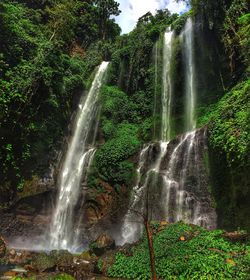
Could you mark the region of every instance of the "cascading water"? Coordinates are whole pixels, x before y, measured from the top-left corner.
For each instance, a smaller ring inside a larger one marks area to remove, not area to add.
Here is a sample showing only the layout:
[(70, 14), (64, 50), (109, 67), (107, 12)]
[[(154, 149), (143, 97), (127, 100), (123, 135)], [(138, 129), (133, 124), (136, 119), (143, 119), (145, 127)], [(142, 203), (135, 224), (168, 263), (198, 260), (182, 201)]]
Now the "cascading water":
[[(159, 170), (161, 160), (166, 152), (168, 142), (165, 142), (170, 139), (171, 129), (170, 119), (172, 98), (172, 82), (170, 72), (172, 49), (172, 44), (173, 32), (169, 29), (164, 33), (163, 48), (163, 60), (162, 83), (162, 98), (161, 103), (162, 109), (161, 116), (162, 114), (161, 129), (161, 137), (162, 141), (160, 147), (160, 153), (157, 160), (149, 167), (143, 180), (142, 176), (147, 168), (149, 157), (151, 145), (146, 146), (141, 152), (140, 154), (137, 172), (137, 180), (133, 189), (128, 211), (125, 216), (121, 231), (121, 238), (115, 241), (119, 244), (130, 243), (135, 241), (141, 235), (143, 227), (142, 222), (142, 217), (144, 214), (145, 202), (145, 198), (149, 183), (152, 177), (156, 184), (157, 178), (155, 175)], [(158, 82), (158, 44), (157, 42), (155, 53), (155, 87)]]
[(208, 178), (204, 164), (204, 153), (207, 149), (206, 142), (206, 130), (199, 129), (184, 134), (178, 139), (178, 143), (169, 148), (169, 153), (165, 157), (169, 159), (166, 165), (161, 166), (160, 171), (162, 175), (163, 195), (161, 196), (165, 198), (165, 206), (164, 213), (165, 219), (172, 222), (183, 221), (203, 226), (207, 228), (216, 228), (216, 215), (214, 210), (211, 206), (211, 200), (210, 195), (207, 189), (208, 183)]
[(195, 67), (193, 51), (194, 49), (194, 30), (192, 18), (188, 18), (185, 25), (184, 29), (181, 35), (182, 43), (182, 51), (185, 64), (184, 63), (185, 73), (185, 110), (185, 127), (186, 131), (194, 130), (196, 126), (195, 111), (196, 97), (195, 74)]
[[(171, 115), (173, 95), (173, 83), (171, 75), (172, 41), (173, 37), (173, 33), (168, 29), (164, 35), (163, 53), (162, 86), (162, 101), (161, 99), (162, 113), (161, 136), (159, 144), (151, 144), (142, 150), (139, 160), (138, 175), (136, 184), (133, 190), (129, 210), (125, 216), (124, 222), (122, 228), (122, 239), (117, 243), (122, 244), (128, 242), (134, 242), (140, 237), (142, 230), (142, 223), (138, 222), (138, 212), (144, 215), (147, 196), (145, 193), (150, 191), (150, 197), (151, 209), (150, 218), (174, 222), (182, 220), (209, 228), (216, 228), (216, 215), (215, 211), (211, 206), (211, 199), (208, 189), (208, 177), (204, 162), (204, 154), (206, 150), (206, 130), (195, 130), (196, 126), (195, 111), (196, 97), (195, 70), (193, 48), (194, 50), (193, 33), (194, 29), (192, 20), (189, 18), (186, 23), (183, 31), (181, 35), (183, 57), (185, 66), (185, 129), (186, 133), (172, 141), (171, 138), (172, 131), (171, 126)], [(131, 220), (137, 220), (137, 223), (131, 223)], [(135, 208), (135, 212), (130, 210)]]
[(59, 174), (58, 185), (58, 198), (50, 230), (50, 249), (67, 249), (74, 252), (73, 244), (76, 244), (76, 235), (73, 222), (74, 207), (78, 201), (81, 188), (81, 183), (86, 179), (89, 167), (91, 164), (95, 151), (93, 144), (95, 140), (96, 128), (96, 118), (98, 110), (98, 100), (100, 88), (101, 88), (108, 65), (108, 62), (102, 62), (97, 72), (91, 87), (86, 97), (85, 96), (81, 99), (73, 128), (73, 132), (68, 146), (62, 167)]
[[(182, 137), (180, 142), (172, 152), (165, 175), (163, 176), (163, 180), (165, 187), (163, 192), (166, 202), (165, 215), (167, 219), (178, 221), (179, 220), (191, 221), (187, 218), (188, 214), (184, 210), (184, 189), (187, 169), (190, 164), (189, 160), (194, 144), (195, 134), (194, 130), (196, 126), (195, 113), (194, 115), (196, 95), (194, 64), (193, 51), (193, 23), (191, 18), (188, 18), (185, 24), (183, 32), (181, 34), (183, 59), (185, 71), (185, 131), (191, 131), (193, 132), (188, 132)], [(184, 157), (184, 162), (180, 170), (178, 181), (174, 180), (174, 172), (176, 172), (176, 168), (181, 156)], [(175, 201), (172, 211), (172, 215), (170, 212), (171, 201)], [(171, 196), (171, 190), (175, 195), (175, 197)], [(184, 150), (181, 148), (185, 146)]]
[(164, 169), (162, 177), (163, 181), (163, 193), (162, 195), (165, 199), (165, 219), (176, 222), (181, 220), (210, 228), (216, 227), (216, 218), (215, 211), (209, 207), (210, 202), (210, 195), (202, 185), (205, 184), (201, 179), (202, 174), (206, 173), (202, 163), (204, 151), (206, 150), (205, 135), (198, 130), (195, 130), (196, 126), (195, 112), (196, 96), (195, 71), (194, 56), (193, 52), (194, 48), (194, 29), (192, 19), (188, 17), (183, 31), (181, 35), (183, 59), (185, 67), (185, 131), (187, 131), (180, 139), (180, 141), (170, 153), (169, 160)]
[(142, 214), (144, 206), (142, 198), (143, 194), (143, 186), (141, 186), (141, 182), (142, 176), (145, 171), (145, 164), (148, 158), (148, 154), (150, 149), (150, 144), (142, 149), (139, 159), (138, 167), (136, 171), (137, 173), (136, 183), (133, 189), (132, 193), (132, 197), (128, 211), (125, 216), (121, 232), (121, 237), (115, 242), (121, 245), (126, 242), (131, 243), (135, 241), (137, 237), (141, 235), (143, 229), (141, 216), (139, 218), (137, 212)]

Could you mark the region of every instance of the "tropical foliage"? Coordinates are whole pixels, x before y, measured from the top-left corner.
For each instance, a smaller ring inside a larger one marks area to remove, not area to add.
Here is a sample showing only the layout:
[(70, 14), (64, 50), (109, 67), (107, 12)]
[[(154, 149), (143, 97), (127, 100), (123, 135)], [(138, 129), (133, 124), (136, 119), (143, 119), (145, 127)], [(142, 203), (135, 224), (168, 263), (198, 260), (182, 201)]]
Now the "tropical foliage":
[[(156, 269), (159, 278), (164, 279), (248, 279), (250, 259), (249, 251), (250, 247), (247, 243), (243, 245), (236, 243), (234, 244), (224, 238), (222, 230), (209, 231), (196, 226), (192, 226), (181, 223), (169, 225), (164, 229), (161, 229), (157, 223), (152, 226), (155, 228), (154, 241), (154, 246), (156, 261)], [(116, 254), (114, 263), (110, 267), (106, 268), (110, 277), (119, 277), (129, 279), (149, 279), (151, 276), (149, 260), (148, 246), (145, 234), (143, 240), (138, 244), (134, 246), (129, 250), (122, 251)]]

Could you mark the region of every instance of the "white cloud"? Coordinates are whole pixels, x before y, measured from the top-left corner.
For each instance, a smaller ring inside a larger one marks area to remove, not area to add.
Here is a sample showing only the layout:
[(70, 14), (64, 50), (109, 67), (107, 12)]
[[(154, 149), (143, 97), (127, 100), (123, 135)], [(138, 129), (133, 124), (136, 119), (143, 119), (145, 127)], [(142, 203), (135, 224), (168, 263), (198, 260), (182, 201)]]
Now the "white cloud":
[(178, 3), (174, 0), (169, 0), (165, 7), (166, 8), (172, 13), (181, 13), (187, 10), (187, 6), (184, 2), (180, 2)]
[(116, 16), (116, 20), (121, 27), (122, 29), (122, 33), (127, 33), (131, 31), (135, 26), (138, 19), (140, 17), (150, 11), (153, 15), (157, 9), (164, 9), (166, 8), (170, 10), (170, 12), (174, 13), (178, 13), (182, 12), (186, 9), (186, 5), (183, 3), (176, 3), (175, 0), (116, 0), (120, 3), (120, 7), (119, 7), (122, 12), (117, 18)]
[(156, 9), (159, 9), (159, 3), (155, 0), (146, 0), (148, 1), (142, 0), (119, 0), (118, 2), (120, 3), (120, 7), (119, 7), (122, 12), (116, 19), (120, 26), (121, 26), (122, 30), (123, 33), (127, 33), (131, 31), (135, 26), (138, 19), (140, 17), (150, 11), (154, 14)]

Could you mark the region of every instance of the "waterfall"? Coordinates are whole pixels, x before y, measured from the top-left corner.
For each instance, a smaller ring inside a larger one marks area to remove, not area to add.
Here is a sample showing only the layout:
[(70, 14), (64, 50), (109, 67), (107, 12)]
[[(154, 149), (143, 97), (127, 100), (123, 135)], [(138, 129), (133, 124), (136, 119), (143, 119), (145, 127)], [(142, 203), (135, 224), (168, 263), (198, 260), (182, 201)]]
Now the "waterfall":
[(170, 139), (171, 135), (171, 117), (172, 97), (173, 91), (172, 83), (170, 67), (171, 67), (172, 45), (173, 32), (169, 29), (165, 32), (164, 36), (163, 47), (163, 63), (162, 80), (163, 84), (162, 88), (162, 116), (161, 135), (161, 139), (164, 143), (165, 142)]
[(191, 223), (209, 228), (216, 228), (216, 215), (214, 210), (211, 206), (211, 199), (207, 188), (208, 186), (208, 177), (204, 165), (204, 152), (207, 148), (206, 143), (206, 130), (201, 130), (201, 129), (185, 133), (180, 138), (178, 143), (174, 145), (170, 153), (168, 163), (162, 167), (163, 189), (163, 193), (162, 197), (165, 197), (165, 206), (164, 213), (165, 219), (172, 222), (176, 222), (181, 220), (188, 223)]
[(194, 31), (192, 18), (188, 18), (180, 36), (182, 44), (183, 61), (185, 72), (185, 129), (186, 133), (182, 135), (179, 142), (172, 151), (169, 156), (170, 159), (164, 168), (163, 175), (163, 187), (162, 196), (165, 200), (165, 206), (164, 213), (165, 219), (174, 222), (182, 220), (183, 221), (203, 226), (209, 228), (216, 228), (216, 215), (214, 209), (210, 208), (211, 202), (210, 194), (207, 189), (208, 185), (207, 179), (201, 178), (206, 172), (203, 165), (204, 158), (204, 154), (206, 150), (206, 135), (195, 129), (196, 125), (195, 111), (196, 99), (195, 69), (194, 56)]
[(135, 241), (142, 233), (143, 228), (142, 219), (137, 213), (143, 213), (144, 204), (142, 199), (144, 187), (144, 185), (141, 186), (141, 182), (142, 176), (145, 171), (145, 165), (147, 161), (150, 148), (150, 145), (146, 145), (142, 150), (140, 154), (139, 159), (138, 167), (136, 171), (137, 172), (136, 183), (132, 191), (132, 198), (130, 202), (129, 208), (124, 218), (124, 223), (123, 221), (121, 232), (121, 236), (116, 242), (117, 244), (122, 245), (126, 242), (127, 243), (131, 243)]
[(98, 109), (98, 100), (100, 88), (101, 88), (108, 65), (108, 62), (102, 62), (96, 74), (91, 87), (87, 95), (81, 98), (73, 127), (71, 139), (70, 139), (62, 167), (59, 174), (58, 183), (58, 195), (57, 202), (50, 229), (50, 249), (67, 249), (71, 251), (75, 249), (72, 247), (75, 242), (76, 234), (74, 230), (74, 209), (78, 201), (82, 182), (86, 181), (88, 170), (91, 164), (95, 151), (93, 144), (95, 140), (96, 128), (96, 120)]
[(157, 122), (156, 118), (157, 110), (157, 106), (158, 88), (158, 84), (159, 60), (159, 50), (160, 50), (159, 46), (159, 42), (158, 40), (155, 44), (154, 49), (154, 107), (153, 112), (154, 120), (153, 135), (153, 139), (157, 139)]
[[(166, 152), (168, 143), (166, 141), (170, 139), (171, 133), (171, 126), (170, 121), (172, 101), (172, 83), (170, 70), (171, 62), (173, 32), (168, 28), (164, 35), (163, 46), (163, 58), (162, 81), (162, 93), (161, 104), (162, 108), (161, 113), (161, 139), (160, 152), (156, 161), (151, 164), (149, 169), (147, 167), (152, 151), (152, 146), (150, 144), (143, 148), (140, 154), (138, 163), (136, 184), (133, 188), (128, 210), (124, 218), (121, 230), (121, 237), (116, 240), (117, 243), (121, 245), (128, 242), (129, 243), (136, 241), (141, 234), (143, 229), (143, 217), (145, 210), (145, 203), (147, 190), (153, 180), (156, 185), (158, 178), (158, 173), (161, 161)], [(156, 113), (156, 101), (158, 77), (158, 70), (159, 42), (157, 42), (155, 48), (154, 56), (155, 70), (155, 93), (154, 116)], [(145, 179), (141, 177), (145, 172), (146, 169), (146, 174)], [(155, 126), (154, 128), (154, 137), (155, 135)]]
[[(159, 143), (151, 144), (147, 145), (141, 152), (138, 165), (137, 174), (137, 180), (133, 189), (128, 211), (123, 221), (121, 239), (117, 241), (120, 245), (128, 242), (130, 243), (136, 241), (141, 235), (143, 229), (142, 224), (142, 219), (137, 214), (145, 215), (146, 200), (149, 193), (151, 206), (150, 213), (148, 213), (150, 219), (159, 220), (166, 220), (170, 222), (176, 222), (182, 220), (186, 222), (195, 224), (210, 228), (216, 228), (216, 215), (215, 211), (211, 206), (211, 196), (208, 190), (209, 180), (206, 168), (204, 162), (205, 153), (207, 149), (206, 142), (206, 130), (202, 129), (195, 130), (196, 124), (195, 113), (196, 93), (194, 55), (193, 51), (194, 47), (194, 31), (192, 19), (188, 18), (183, 31), (180, 36), (182, 44), (183, 62), (185, 66), (185, 133), (175, 139), (171, 140), (172, 131), (171, 124), (171, 117), (173, 102), (173, 81), (171, 75), (172, 47), (173, 33), (169, 29), (165, 32), (163, 46), (162, 93), (161, 103), (162, 109), (161, 135)], [(156, 46), (155, 57), (155, 72), (158, 71), (157, 50)], [(155, 83), (157, 83), (157, 72), (155, 74)]]
[(188, 18), (185, 25), (184, 29), (181, 35), (182, 43), (182, 51), (185, 64), (184, 63), (185, 75), (185, 130), (188, 131), (195, 129), (196, 125), (195, 112), (196, 97), (195, 72), (195, 67), (193, 51), (194, 51), (194, 37), (193, 22), (191, 18)]

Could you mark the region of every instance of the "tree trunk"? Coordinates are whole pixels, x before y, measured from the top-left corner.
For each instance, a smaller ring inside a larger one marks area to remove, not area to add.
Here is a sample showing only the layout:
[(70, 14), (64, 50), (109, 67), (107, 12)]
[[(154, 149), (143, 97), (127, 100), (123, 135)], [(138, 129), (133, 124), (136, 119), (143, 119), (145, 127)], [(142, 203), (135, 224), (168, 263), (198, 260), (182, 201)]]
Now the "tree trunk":
[(149, 250), (150, 256), (150, 264), (151, 268), (152, 280), (157, 280), (157, 277), (155, 265), (155, 258), (153, 244), (153, 240), (152, 231), (149, 223), (148, 220), (145, 220), (144, 223), (144, 227), (145, 225), (147, 237)]

